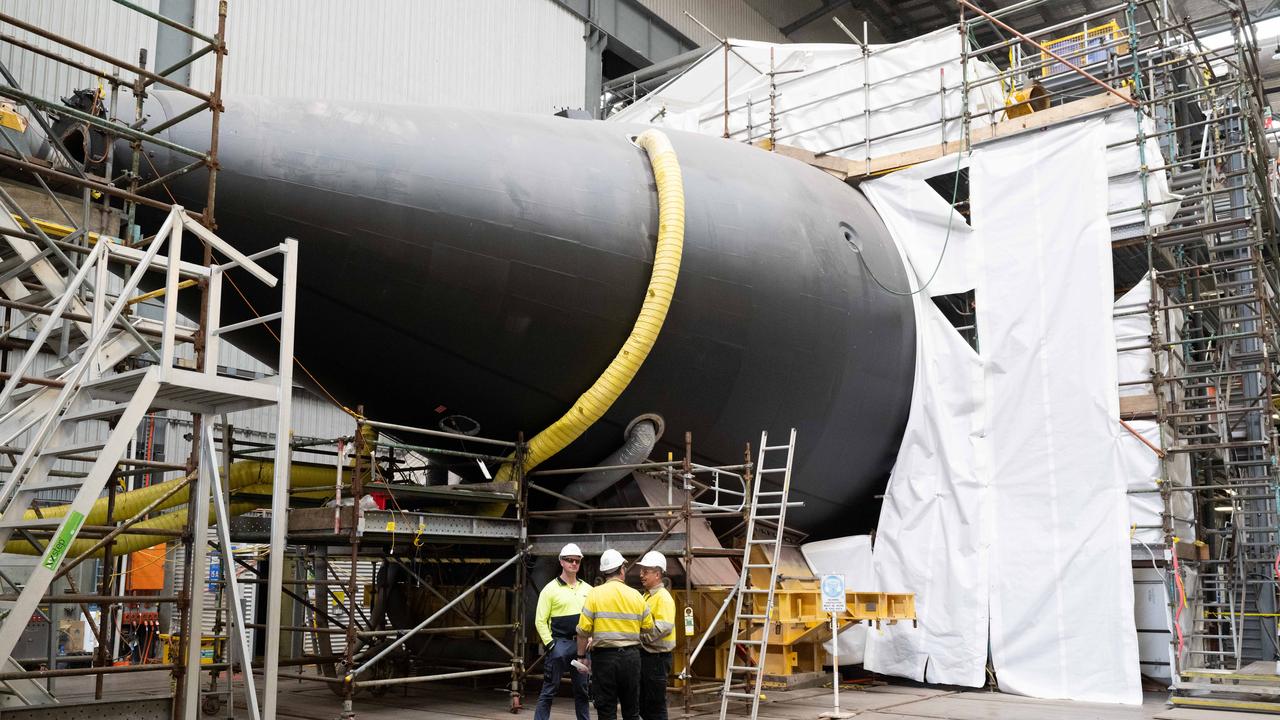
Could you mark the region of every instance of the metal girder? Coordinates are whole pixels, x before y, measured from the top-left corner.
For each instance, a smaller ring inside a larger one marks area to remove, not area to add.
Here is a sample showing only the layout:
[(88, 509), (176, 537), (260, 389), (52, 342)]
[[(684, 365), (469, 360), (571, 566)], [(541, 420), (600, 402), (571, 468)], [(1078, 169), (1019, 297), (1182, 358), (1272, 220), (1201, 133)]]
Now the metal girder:
[(899, 41), (907, 39), (917, 34), (916, 29), (905, 23), (893, 4), (882, 0), (861, 0), (854, 6), (860, 11), (878, 28), (888, 41)]
[(782, 34), (789, 37), (793, 33), (834, 12), (844, 6), (850, 4), (851, 0), (824, 0), (823, 4), (816, 9), (804, 15), (783, 27), (779, 28)]
[(586, 555), (598, 555), (608, 548), (615, 549), (627, 556), (637, 555), (648, 550), (655, 550), (673, 555), (683, 553), (685, 545), (685, 533), (670, 532), (658, 545), (653, 544), (663, 533), (657, 532), (618, 532), (620, 533), (572, 534), (546, 534), (529, 536), (529, 555), (544, 557), (555, 557), (567, 542), (575, 542)]
[(643, 67), (697, 48), (698, 44), (634, 0), (552, 0), (556, 3), (602, 32), (608, 37), (607, 48), (634, 66)]
[(823, 5), (780, 28), (782, 34), (789, 37), (793, 33), (835, 13), (845, 6), (849, 6), (862, 15), (879, 30), (886, 40), (897, 41), (906, 39), (913, 34), (912, 29), (900, 20), (891, 10), (887, 10), (879, 0), (825, 0)]

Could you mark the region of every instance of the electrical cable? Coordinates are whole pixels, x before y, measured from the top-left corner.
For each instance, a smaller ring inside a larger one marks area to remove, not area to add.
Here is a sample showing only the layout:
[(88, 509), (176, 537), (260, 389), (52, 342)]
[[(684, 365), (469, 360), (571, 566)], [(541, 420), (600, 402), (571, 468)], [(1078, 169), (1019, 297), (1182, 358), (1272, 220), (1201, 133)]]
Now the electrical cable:
[[(295, 351), (294, 362), (321, 391), (333, 405), (355, 419), (361, 419), (360, 415), (343, 404), (312, 374), (297, 356)], [(228, 282), (255, 317), (260, 319), (261, 315), (236, 284), (229, 272), (224, 275)], [(174, 205), (178, 204), (176, 198), (166, 183), (162, 182), (161, 186)], [(147, 154), (142, 155), (158, 178), (161, 174), (154, 163)], [(262, 325), (278, 343), (280, 339), (274, 330), (267, 324)]]
[(1174, 578), (1179, 600), (1175, 605), (1175, 611), (1174, 624), (1178, 640), (1176, 660), (1180, 661), (1185, 644), (1185, 640), (1180, 620), (1183, 608), (1187, 605), (1185, 590), (1181, 575), (1178, 559), (1177, 544), (1180, 538), (1174, 537), (1170, 555), (1172, 559)]
[[(362, 419), (359, 414), (341, 403), (309, 370), (295, 354), (294, 362), (321, 391), (333, 405), (354, 419)], [(255, 317), (261, 318), (260, 314), (236, 284), (230, 274), (228, 273), (224, 275), (228, 282)], [(262, 327), (266, 329), (276, 341), (280, 341), (279, 335), (268, 325), (263, 323)]]
[(1141, 544), (1146, 550), (1150, 556), (1153, 564), (1152, 567), (1160, 578), (1163, 586), (1167, 586), (1168, 582), (1167, 576), (1160, 569), (1155, 554), (1149, 545), (1136, 536), (1136, 523), (1131, 528), (1130, 538)]
[(900, 296), (913, 296), (924, 291), (935, 279), (945, 257), (953, 225), (954, 217), (957, 213), (955, 206), (958, 197), (960, 174), (964, 153), (958, 151), (953, 192), (950, 203), (951, 212), (948, 219), (947, 229), (937, 263), (927, 281), (919, 289), (909, 292), (897, 291), (888, 287), (880, 281), (867, 263), (860, 249), (854, 242), (852, 238), (846, 235), (846, 240), (857, 256), (862, 266), (874, 282), (883, 290), (893, 295)]

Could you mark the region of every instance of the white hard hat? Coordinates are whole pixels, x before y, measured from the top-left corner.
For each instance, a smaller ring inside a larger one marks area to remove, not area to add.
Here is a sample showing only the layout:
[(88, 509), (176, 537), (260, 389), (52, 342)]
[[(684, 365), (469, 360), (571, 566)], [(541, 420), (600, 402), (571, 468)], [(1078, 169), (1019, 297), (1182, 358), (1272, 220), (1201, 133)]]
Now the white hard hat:
[(606, 549), (601, 556), (599, 567), (601, 572), (610, 572), (619, 568), (625, 563), (624, 559), (620, 552), (613, 549)]
[(567, 543), (561, 550), (559, 554), (559, 558), (572, 557), (582, 558), (583, 554), (579, 546), (574, 543)]
[(651, 550), (640, 559), (637, 564), (644, 567), (654, 567), (666, 572), (667, 566), (665, 556), (661, 553), (655, 550)]

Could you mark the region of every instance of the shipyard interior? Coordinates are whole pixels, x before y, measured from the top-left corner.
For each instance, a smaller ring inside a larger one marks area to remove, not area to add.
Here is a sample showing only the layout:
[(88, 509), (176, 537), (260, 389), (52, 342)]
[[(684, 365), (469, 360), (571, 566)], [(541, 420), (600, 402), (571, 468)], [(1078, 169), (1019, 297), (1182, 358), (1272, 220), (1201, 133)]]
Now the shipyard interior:
[(1280, 3), (1272, 0), (196, 0), (4, 0), (0, 5), (0, 715), (7, 719), (596, 718), (1064, 718), (1203, 720), (1280, 715), (1280, 182), (1273, 102), (1280, 102)]

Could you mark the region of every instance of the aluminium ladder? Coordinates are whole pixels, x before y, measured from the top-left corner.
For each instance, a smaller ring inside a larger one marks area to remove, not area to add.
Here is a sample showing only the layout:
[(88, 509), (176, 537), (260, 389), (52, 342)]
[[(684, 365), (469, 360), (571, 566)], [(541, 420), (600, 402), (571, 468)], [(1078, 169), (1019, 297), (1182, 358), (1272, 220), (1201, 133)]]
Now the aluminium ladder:
[[(768, 645), (770, 623), (777, 580), (777, 565), (784, 533), (797, 431), (793, 427), (786, 444), (769, 446), (767, 431), (762, 433), (756, 464), (756, 481), (752, 488), (752, 499), (748, 515), (741, 573), (738, 580), (733, 621), (725, 668), (719, 718), (725, 720), (730, 702), (735, 699), (749, 701), (751, 720), (757, 718)], [(769, 571), (769, 581), (764, 588), (748, 587), (750, 570), (764, 570)], [(767, 563), (752, 563), (752, 549), (758, 546), (764, 546)], [(780, 474), (780, 490), (764, 490), (765, 479)], [(762, 520), (764, 524), (777, 523), (772, 537), (762, 537), (758, 529)], [(785, 461), (779, 465), (769, 464), (770, 452), (775, 457), (785, 451)], [(740, 647), (751, 664), (740, 664), (737, 656)], [(743, 691), (733, 690), (734, 684), (741, 684)], [(748, 596), (753, 597), (749, 604), (743, 600)], [(758, 637), (754, 637), (757, 623), (759, 628)], [(763, 599), (763, 612), (757, 599)]]

